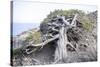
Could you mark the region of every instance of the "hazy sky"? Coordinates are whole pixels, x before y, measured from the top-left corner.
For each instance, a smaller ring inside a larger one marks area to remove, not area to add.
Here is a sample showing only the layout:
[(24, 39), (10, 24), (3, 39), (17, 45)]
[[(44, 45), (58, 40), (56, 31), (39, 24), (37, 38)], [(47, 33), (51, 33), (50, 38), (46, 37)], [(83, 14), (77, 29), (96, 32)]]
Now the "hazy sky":
[(67, 4), (63, 4), (49, 3), (43, 3), (37, 2), (39, 3), (35, 2), (25, 2), (19, 1), (21, 2), (15, 1), (13, 4), (13, 22), (20, 23), (39, 23), (51, 12), (49, 11), (54, 11), (56, 9), (68, 10), (69, 9), (76, 9), (83, 10), (85, 12), (89, 11), (90, 12), (97, 10), (97, 6), (89, 5), (79, 5)]

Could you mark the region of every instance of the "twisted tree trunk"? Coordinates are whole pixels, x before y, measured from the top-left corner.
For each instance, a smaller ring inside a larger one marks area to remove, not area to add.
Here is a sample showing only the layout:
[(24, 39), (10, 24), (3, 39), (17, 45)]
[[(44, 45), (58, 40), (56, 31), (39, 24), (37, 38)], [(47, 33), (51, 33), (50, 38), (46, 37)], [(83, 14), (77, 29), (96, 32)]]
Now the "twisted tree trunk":
[(67, 39), (66, 33), (66, 29), (63, 27), (62, 27), (59, 32), (59, 40), (57, 41), (57, 45), (55, 53), (55, 63), (59, 62), (58, 61), (62, 62), (66, 62), (67, 56), (66, 41), (67, 42), (68, 42)]
[[(57, 21), (49, 23), (48, 24), (49, 28), (48, 26), (48, 31), (46, 37), (50, 34), (51, 37), (52, 38), (48, 39), (45, 41), (39, 44), (32, 44), (27, 46), (39, 47), (44, 46), (50, 42), (55, 41), (53, 40), (58, 39), (56, 48), (55, 53), (55, 54), (54, 58), (55, 56), (54, 60), (55, 62), (53, 63), (56, 63), (60, 61), (61, 62), (67, 62), (67, 57), (68, 57), (66, 45), (69, 45), (74, 48), (74, 46), (69, 42), (67, 38), (67, 34), (66, 34), (68, 29), (74, 27), (76, 27), (76, 24), (77, 14), (76, 14), (71, 22), (70, 22), (64, 19), (66, 18), (62, 16), (56, 18)], [(27, 54), (29, 54), (33, 52), (33, 50), (29, 51), (31, 50), (29, 48), (25, 50)]]

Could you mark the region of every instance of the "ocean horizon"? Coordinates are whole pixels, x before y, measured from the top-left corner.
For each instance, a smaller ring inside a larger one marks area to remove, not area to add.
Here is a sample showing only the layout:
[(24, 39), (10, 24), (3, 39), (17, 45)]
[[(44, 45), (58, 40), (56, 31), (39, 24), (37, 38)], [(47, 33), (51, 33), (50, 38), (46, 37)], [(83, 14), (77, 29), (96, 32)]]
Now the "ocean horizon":
[(38, 28), (40, 25), (40, 23), (13, 23), (12, 28), (13, 28), (12, 31), (12, 35), (15, 36), (23, 32), (33, 28)]

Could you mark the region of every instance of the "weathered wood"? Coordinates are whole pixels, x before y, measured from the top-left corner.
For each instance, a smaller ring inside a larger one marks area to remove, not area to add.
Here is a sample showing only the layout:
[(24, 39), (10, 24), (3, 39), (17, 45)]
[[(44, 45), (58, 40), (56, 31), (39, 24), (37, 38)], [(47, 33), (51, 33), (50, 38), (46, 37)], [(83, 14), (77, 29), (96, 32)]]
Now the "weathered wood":
[(66, 42), (67, 42), (66, 35), (65, 36), (66, 32), (64, 27), (62, 27), (59, 32), (59, 40), (57, 41), (57, 45), (55, 53), (55, 62), (60, 61), (62, 62), (66, 62), (67, 55)]
[(78, 15), (76, 13), (73, 19), (71, 24), (72, 26), (76, 26), (76, 21), (75, 23), (76, 20)]
[[(59, 36), (60, 35), (55, 35), (54, 37), (43, 42), (39, 44), (30, 44), (25, 47), (27, 48), (28, 46), (35, 47), (42, 47), (46, 45), (48, 43), (58, 38)], [(25, 49), (25, 52), (28, 54), (32, 53), (34, 50), (30, 51), (27, 51), (30, 49)]]
[[(76, 50), (76, 49), (68, 40), (67, 36), (67, 32), (69, 28), (76, 27), (76, 21), (75, 23), (77, 16), (77, 14), (76, 14), (73, 19), (72, 22), (68, 22), (65, 18), (64, 16), (60, 16), (54, 20), (56, 21), (51, 23), (47, 23), (48, 25), (48, 31), (52, 31), (50, 32), (49, 32), (44, 36), (48, 37), (50, 35), (48, 34), (52, 34), (50, 36), (53, 38), (48, 39), (45, 41), (39, 44), (31, 44), (27, 46), (38, 47), (42, 47), (49, 43), (50, 42), (51, 42), (58, 38), (57, 44), (55, 52), (54, 61), (54, 63), (57, 63), (58, 61), (63, 62), (67, 62), (67, 55), (68, 57), (66, 45), (68, 44), (73, 48)], [(26, 53), (29, 54), (33, 52), (33, 51), (28, 52), (28, 49), (26, 49)], [(53, 32), (59, 32), (57, 34), (53, 35), (52, 36)], [(56, 27), (59, 27), (59, 29), (57, 28), (56, 30)], [(61, 19), (59, 22), (58, 19)]]
[(67, 61), (67, 55), (68, 57), (66, 45), (68, 44), (72, 46), (74, 48), (72, 44), (70, 43), (69, 42), (67, 38), (67, 34), (66, 33), (69, 27), (70, 28), (74, 26), (76, 26), (76, 22), (75, 21), (77, 16), (76, 14), (74, 18), (71, 23), (70, 25), (69, 22), (66, 21), (64, 16), (63, 18), (62, 16), (63, 21), (65, 25), (66, 26), (62, 26), (60, 29), (59, 34), (59, 40), (57, 41), (57, 45), (55, 53), (55, 62), (53, 63), (57, 63), (58, 61), (65, 62)]
[(31, 44), (31, 46), (36, 46), (34, 47), (43, 46), (52, 41), (58, 38), (59, 36), (60, 35), (55, 35), (54, 37), (43, 42), (39, 44)]

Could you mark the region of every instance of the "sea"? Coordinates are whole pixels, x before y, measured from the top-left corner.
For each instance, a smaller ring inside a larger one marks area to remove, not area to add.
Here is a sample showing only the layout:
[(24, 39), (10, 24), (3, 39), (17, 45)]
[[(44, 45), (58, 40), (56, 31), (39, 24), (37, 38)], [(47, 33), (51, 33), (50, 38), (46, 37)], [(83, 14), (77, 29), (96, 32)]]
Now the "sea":
[(21, 33), (30, 29), (37, 28), (40, 26), (40, 23), (12, 23), (12, 28), (11, 26), (12, 30), (13, 31), (11, 31), (13, 36), (15, 36)]

